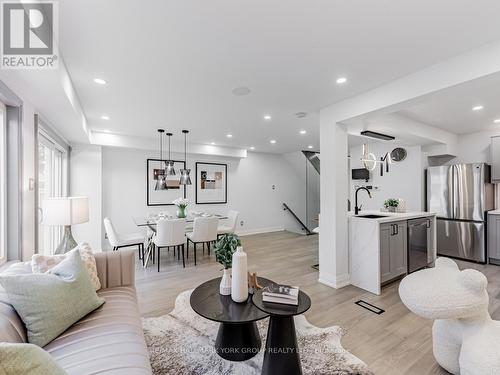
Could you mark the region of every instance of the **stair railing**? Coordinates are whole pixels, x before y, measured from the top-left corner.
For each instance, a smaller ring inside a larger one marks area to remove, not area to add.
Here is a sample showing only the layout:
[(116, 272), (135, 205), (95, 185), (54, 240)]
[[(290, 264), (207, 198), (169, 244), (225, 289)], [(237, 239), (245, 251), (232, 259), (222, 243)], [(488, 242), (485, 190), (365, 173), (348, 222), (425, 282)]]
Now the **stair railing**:
[(290, 212), (290, 213), (300, 225), (302, 230), (306, 231), (306, 235), (311, 235), (316, 234), (310, 230), (300, 219), (290, 208), (286, 203), (283, 203), (283, 209), (286, 211)]

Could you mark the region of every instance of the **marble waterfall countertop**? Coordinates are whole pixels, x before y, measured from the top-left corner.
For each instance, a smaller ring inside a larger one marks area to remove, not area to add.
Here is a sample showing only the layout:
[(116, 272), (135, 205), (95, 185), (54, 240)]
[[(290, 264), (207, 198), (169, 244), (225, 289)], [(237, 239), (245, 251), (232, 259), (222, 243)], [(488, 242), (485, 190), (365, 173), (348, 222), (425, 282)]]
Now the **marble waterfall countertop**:
[(491, 210), (487, 212), (489, 216), (490, 215), (500, 215), (500, 210)]
[[(422, 217), (426, 217), (435, 216), (436, 214), (432, 212), (428, 212), (412, 211), (404, 213), (398, 213), (381, 211), (373, 210), (363, 210), (356, 216), (353, 211), (348, 212), (349, 219), (369, 221), (377, 223), (382, 223), (413, 219)], [(363, 215), (379, 215), (385, 217), (377, 218), (364, 218)], [(500, 214), (500, 209), (497, 213)]]

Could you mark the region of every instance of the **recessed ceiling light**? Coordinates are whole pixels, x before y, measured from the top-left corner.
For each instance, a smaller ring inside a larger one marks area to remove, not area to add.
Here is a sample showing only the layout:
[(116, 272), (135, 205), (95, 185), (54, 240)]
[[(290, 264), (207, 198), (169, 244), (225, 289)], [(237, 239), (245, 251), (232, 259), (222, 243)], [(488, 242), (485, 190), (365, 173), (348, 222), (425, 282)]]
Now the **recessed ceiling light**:
[(110, 119), (109, 116), (105, 115), (103, 115), (102, 114), (101, 119), (105, 120), (109, 120)]
[(212, 142), (209, 144), (214, 145), (215, 145), (215, 142)]
[(250, 150), (255, 150), (255, 148), (256, 147), (252, 146), (251, 145)]
[(272, 144), (276, 144), (276, 140), (272, 139), (274, 140), (270, 140), (271, 145)]
[(300, 130), (300, 132), (299, 133), (303, 135), (307, 133), (306, 130)]
[(499, 124), (497, 123), (500, 123), (500, 118), (496, 119), (492, 122)]
[(314, 146), (310, 145), (309, 144), (308, 149), (313, 149), (313, 147)]
[(105, 85), (107, 82), (106, 80), (99, 78), (94, 78), (94, 82), (101, 85)]
[(247, 95), (252, 91), (247, 87), (237, 87), (232, 90), (233, 95), (239, 96), (243, 96)]
[(337, 84), (342, 84), (346, 82), (347, 82), (347, 78), (345, 77), (339, 77), (336, 81)]
[(227, 138), (231, 138), (234, 136), (231, 134), (227, 134), (226, 136)]
[(272, 119), (271, 115), (265, 115), (263, 116), (264, 120), (267, 120), (268, 121)]
[(479, 111), (483, 109), (484, 107), (482, 105), (479, 105), (475, 106), (471, 109), (474, 111)]

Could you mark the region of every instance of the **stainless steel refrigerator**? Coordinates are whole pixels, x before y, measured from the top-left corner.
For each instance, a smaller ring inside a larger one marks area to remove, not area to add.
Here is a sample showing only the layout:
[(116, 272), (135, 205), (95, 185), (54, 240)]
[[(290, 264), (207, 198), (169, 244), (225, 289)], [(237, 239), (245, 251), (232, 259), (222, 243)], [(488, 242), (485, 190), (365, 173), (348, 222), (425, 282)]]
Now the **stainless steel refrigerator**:
[(486, 250), (486, 211), (494, 209), (494, 197), (493, 186), (490, 182), (490, 167), (483, 163), (473, 163), (434, 167), (427, 168), (427, 211), (437, 213), (437, 254), (481, 263), (485, 263), (487, 258)]

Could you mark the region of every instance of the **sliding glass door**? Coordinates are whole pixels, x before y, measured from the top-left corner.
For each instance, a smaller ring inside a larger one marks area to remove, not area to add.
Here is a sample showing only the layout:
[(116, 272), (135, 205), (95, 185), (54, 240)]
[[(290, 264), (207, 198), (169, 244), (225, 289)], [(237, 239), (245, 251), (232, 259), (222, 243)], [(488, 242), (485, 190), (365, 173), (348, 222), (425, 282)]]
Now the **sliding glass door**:
[[(63, 196), (67, 193), (65, 191), (66, 181), (66, 170), (67, 156), (65, 150), (42, 132), (39, 132), (38, 153), (38, 201), (40, 213), (43, 200), (46, 198)], [(48, 226), (43, 224), (43, 213), (39, 214), (38, 233), (38, 253), (48, 255), (52, 254), (61, 240), (63, 233), (63, 226)]]

